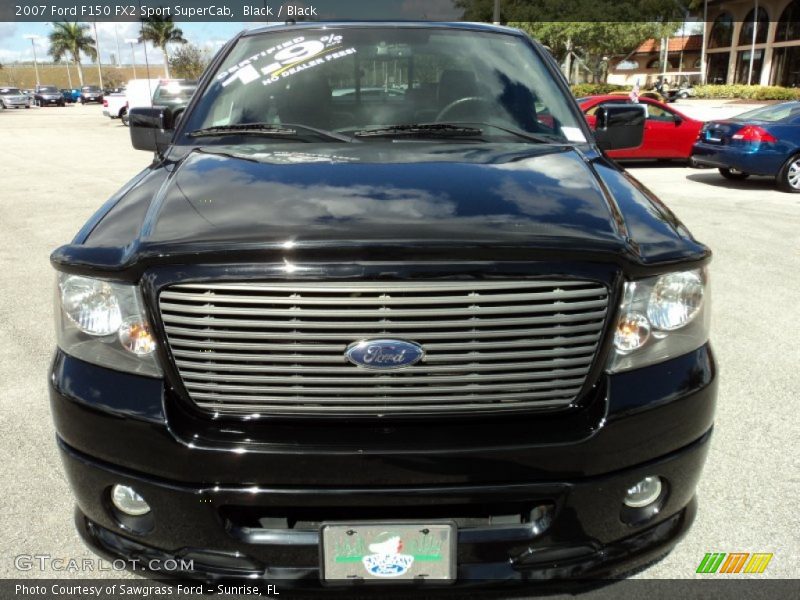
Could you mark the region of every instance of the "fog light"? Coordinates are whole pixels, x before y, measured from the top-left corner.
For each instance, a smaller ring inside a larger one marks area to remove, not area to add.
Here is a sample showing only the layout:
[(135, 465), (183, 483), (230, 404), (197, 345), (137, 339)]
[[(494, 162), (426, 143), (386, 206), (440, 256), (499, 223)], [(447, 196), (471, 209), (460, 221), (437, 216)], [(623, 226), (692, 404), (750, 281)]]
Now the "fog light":
[(647, 476), (628, 489), (624, 501), (625, 505), (632, 508), (640, 508), (645, 507), (653, 503), (660, 497), (662, 490), (662, 486), (661, 479), (656, 476)]
[(150, 507), (143, 497), (132, 488), (128, 486), (118, 485), (114, 485), (111, 491), (111, 499), (114, 506), (124, 514), (132, 516), (139, 516), (147, 514), (150, 510)]

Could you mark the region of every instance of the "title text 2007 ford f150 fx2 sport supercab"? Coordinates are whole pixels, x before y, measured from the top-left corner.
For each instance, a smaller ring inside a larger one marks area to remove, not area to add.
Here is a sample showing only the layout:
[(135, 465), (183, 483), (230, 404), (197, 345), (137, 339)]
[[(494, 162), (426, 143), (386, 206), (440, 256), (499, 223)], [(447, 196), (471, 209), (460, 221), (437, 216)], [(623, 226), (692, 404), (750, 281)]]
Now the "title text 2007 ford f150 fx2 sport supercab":
[[(716, 392), (715, 365), (709, 343), (708, 252), (657, 198), (603, 155), (601, 150), (641, 144), (644, 112), (636, 104), (603, 108), (593, 135), (549, 54), (517, 30), (473, 24), (403, 23), (305, 23), (242, 32), (218, 53), (177, 125), (166, 108), (137, 108), (129, 114), (133, 145), (154, 152), (154, 161), (107, 202), (69, 244), (56, 250), (58, 346), (49, 379), (57, 439), (77, 501), (76, 523), (87, 544), (106, 557), (129, 559), (157, 574), (207, 578), (243, 577), (324, 586), (413, 582), (430, 586), (610, 576), (628, 572), (666, 553), (688, 529), (696, 512), (695, 491), (711, 436)], [(186, 566), (179, 574), (159, 569), (164, 564)]]

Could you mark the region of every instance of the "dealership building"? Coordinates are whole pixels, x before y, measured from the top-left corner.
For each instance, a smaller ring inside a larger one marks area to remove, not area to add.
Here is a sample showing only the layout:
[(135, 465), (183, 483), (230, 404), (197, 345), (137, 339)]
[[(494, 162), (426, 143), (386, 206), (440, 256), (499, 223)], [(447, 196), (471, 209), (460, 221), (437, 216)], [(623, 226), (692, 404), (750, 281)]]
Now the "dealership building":
[(608, 81), (612, 83), (631, 84), (637, 82), (648, 87), (661, 75), (673, 81), (689, 76), (696, 81), (702, 79), (704, 65), (706, 82), (710, 84), (755, 84), (800, 87), (800, 0), (708, 0), (705, 7), (705, 33), (667, 39), (667, 53), (663, 52), (662, 40), (647, 40), (629, 55), (611, 63)]
[(708, 83), (738, 83), (800, 87), (800, 0), (728, 0), (716, 2), (709, 0), (706, 39), (706, 79)]

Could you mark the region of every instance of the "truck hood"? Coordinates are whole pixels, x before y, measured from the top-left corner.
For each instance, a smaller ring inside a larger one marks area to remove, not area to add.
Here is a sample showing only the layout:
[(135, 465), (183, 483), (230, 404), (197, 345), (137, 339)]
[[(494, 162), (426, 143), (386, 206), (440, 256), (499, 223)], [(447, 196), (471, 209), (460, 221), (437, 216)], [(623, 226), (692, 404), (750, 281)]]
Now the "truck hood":
[[(295, 258), (308, 249), (336, 251), (343, 248), (392, 247), (409, 251), (418, 261), (429, 247), (478, 248), (486, 260), (499, 259), (494, 253), (516, 248), (519, 261), (540, 259), (531, 249), (550, 252), (548, 258), (617, 262), (626, 256), (629, 260), (640, 249), (629, 241), (631, 234), (613, 194), (580, 151), (568, 146), (505, 144), (449, 144), (420, 142), (384, 143), (293, 145), (285, 151), (261, 152), (258, 146), (207, 147), (149, 169), (82, 241), (82, 247), (104, 247), (107, 251), (98, 268), (124, 268), (134, 263), (235, 260), (237, 253), (259, 251), (259, 260), (278, 258), (291, 249)], [(658, 212), (646, 199), (630, 200), (658, 221), (658, 233), (675, 251), (682, 237), (668, 218), (657, 219)], [(81, 259), (67, 252), (53, 258), (56, 263)], [(653, 227), (640, 229), (640, 237), (653, 238)], [(374, 256), (361, 251), (361, 260), (375, 260)], [(631, 198), (633, 186), (620, 182)], [(606, 169), (623, 178), (619, 171), (606, 165)]]
[(600, 185), (579, 155), (572, 150), (542, 146), (522, 153), (502, 153), (475, 146), (451, 148), (440, 144), (426, 152), (400, 144), (376, 147), (361, 143), (356, 149), (318, 150), (314, 152), (278, 152), (229, 155), (195, 151), (179, 164), (162, 189), (156, 212), (151, 210), (152, 224), (141, 241), (148, 244), (243, 243), (380, 242), (471, 242), (514, 243), (549, 240), (555, 243), (619, 246), (620, 240)]

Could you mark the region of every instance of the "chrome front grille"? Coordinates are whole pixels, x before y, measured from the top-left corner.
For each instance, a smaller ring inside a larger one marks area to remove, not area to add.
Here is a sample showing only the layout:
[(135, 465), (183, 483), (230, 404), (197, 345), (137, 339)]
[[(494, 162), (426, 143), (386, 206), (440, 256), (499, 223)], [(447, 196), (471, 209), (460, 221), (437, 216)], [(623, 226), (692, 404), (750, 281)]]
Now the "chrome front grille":
[[(503, 409), (564, 407), (573, 402), (584, 384), (598, 347), (608, 307), (607, 286), (589, 281), (502, 279), (453, 281), (263, 282), (198, 283), (171, 285), (160, 294), (160, 311), (175, 365), (193, 402), (200, 408), (220, 415), (317, 415), (348, 414), (375, 415), (494, 411)], [(343, 354), (350, 343), (370, 338), (390, 338), (416, 342), (425, 348), (424, 360), (403, 370), (377, 371), (348, 363)]]

